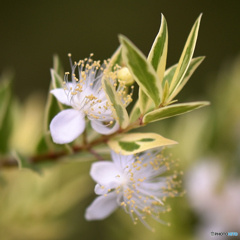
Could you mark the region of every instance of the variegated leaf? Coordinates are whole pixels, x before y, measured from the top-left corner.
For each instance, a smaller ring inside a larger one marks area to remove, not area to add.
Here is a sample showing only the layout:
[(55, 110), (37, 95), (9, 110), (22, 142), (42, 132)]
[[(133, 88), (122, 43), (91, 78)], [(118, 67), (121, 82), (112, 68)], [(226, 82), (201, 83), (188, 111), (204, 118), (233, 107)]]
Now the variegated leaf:
[(139, 104), (139, 101), (137, 101), (134, 106), (132, 110), (131, 109), (130, 118), (130, 123), (132, 123), (136, 121), (141, 115)]
[(116, 152), (124, 155), (128, 155), (137, 153), (153, 148), (165, 146), (170, 145), (176, 144), (178, 143), (172, 140), (168, 139), (167, 139), (155, 133), (131, 133), (127, 134), (117, 135), (119, 136), (108, 141), (108, 146)]
[(64, 76), (64, 72), (62, 64), (58, 55), (55, 54), (53, 57), (53, 67), (56, 73), (62, 78)]
[(123, 59), (122, 58), (122, 49), (121, 44), (113, 54), (110, 59), (109, 63), (106, 70), (109, 71), (114, 71), (114, 67), (117, 65), (122, 66)]
[(208, 102), (189, 102), (191, 103), (187, 103), (175, 104), (160, 108), (146, 114), (143, 118), (143, 123), (147, 123), (156, 121), (161, 120), (167, 118), (173, 117), (174, 116), (183, 114), (194, 110), (208, 105), (211, 104)]
[(103, 88), (105, 92), (115, 118), (123, 129), (127, 127), (129, 123), (129, 119), (128, 114), (124, 106), (115, 89), (107, 77), (103, 77), (102, 82)]
[(170, 89), (170, 94), (169, 98), (172, 99), (172, 95), (181, 83), (187, 70), (192, 58), (192, 57), (195, 47), (198, 34), (199, 27), (200, 25), (201, 15), (200, 15), (193, 26), (189, 35), (186, 43), (181, 56), (175, 72), (173, 78), (171, 82)]
[(150, 62), (157, 73), (159, 80), (162, 82), (166, 66), (167, 55), (168, 41), (168, 33), (166, 20), (164, 16), (162, 15), (161, 14), (162, 18), (160, 29), (156, 37), (148, 56), (148, 61)]
[(177, 89), (176, 89), (168, 100), (169, 101), (170, 101), (181, 91), (188, 81), (194, 72), (202, 62), (203, 61), (205, 57), (202, 56), (202, 57), (193, 58), (191, 61), (189, 66), (185, 74), (183, 79)]
[[(168, 34), (167, 25), (165, 17), (161, 14), (162, 18), (160, 29), (156, 37), (148, 56), (148, 61), (150, 62), (157, 73), (159, 79), (162, 83), (166, 65), (167, 56), (168, 38)], [(148, 98), (141, 88), (139, 90), (139, 99), (141, 103), (140, 105), (141, 107), (141, 113), (145, 114), (148, 110), (148, 106), (150, 106), (150, 101), (152, 100)]]
[(122, 49), (123, 59), (126, 65), (141, 89), (146, 93), (146, 95), (154, 101), (156, 108), (160, 105), (161, 101), (162, 91), (162, 87), (157, 75), (152, 65), (151, 64), (134, 44), (124, 36), (120, 36), (120, 41), (122, 45)]

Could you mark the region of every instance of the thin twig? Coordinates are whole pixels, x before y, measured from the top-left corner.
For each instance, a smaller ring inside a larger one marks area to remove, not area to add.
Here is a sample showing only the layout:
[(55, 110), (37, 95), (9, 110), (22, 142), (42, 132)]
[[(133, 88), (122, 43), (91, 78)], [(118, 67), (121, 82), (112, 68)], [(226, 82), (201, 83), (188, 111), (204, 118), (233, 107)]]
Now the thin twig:
[[(110, 135), (103, 135), (98, 138), (90, 143), (87, 143), (86, 138), (86, 136), (82, 136), (84, 137), (86, 142), (81, 146), (74, 146), (72, 147), (73, 153), (74, 154), (84, 151), (88, 151), (94, 155), (98, 160), (104, 160), (101, 156), (92, 149), (95, 146), (103, 143), (107, 143), (107, 141), (119, 134), (125, 133), (131, 130), (132, 129), (143, 125), (140, 117), (135, 123), (130, 124), (127, 128), (123, 129), (120, 129), (116, 132)], [(35, 155), (28, 158), (29, 163), (35, 164), (40, 162), (49, 161), (57, 161), (63, 157), (69, 155), (69, 152), (62, 150), (63, 151), (54, 152), (50, 152), (42, 154)], [(16, 167), (18, 164), (16, 160), (11, 156), (9, 157), (5, 157), (4, 159), (0, 159), (0, 168), (11, 167)]]
[(101, 156), (94, 150), (90, 148), (89, 151), (92, 155), (93, 155), (99, 160), (104, 160), (102, 156)]

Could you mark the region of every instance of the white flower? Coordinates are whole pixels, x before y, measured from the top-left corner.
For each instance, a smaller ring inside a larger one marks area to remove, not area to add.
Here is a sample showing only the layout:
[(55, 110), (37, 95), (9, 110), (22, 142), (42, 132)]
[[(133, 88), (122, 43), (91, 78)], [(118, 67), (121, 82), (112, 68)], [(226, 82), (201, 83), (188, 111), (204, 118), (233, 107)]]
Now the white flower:
[[(99, 61), (94, 61), (90, 58), (84, 60), (80, 60), (77, 64), (76, 62), (72, 65), (71, 82), (68, 82), (69, 71), (65, 73), (64, 82), (64, 88), (59, 88), (51, 90), (51, 92), (57, 99), (57, 100), (66, 105), (72, 107), (72, 109), (67, 109), (62, 111), (53, 118), (50, 124), (50, 131), (54, 142), (56, 143), (63, 144), (71, 142), (80, 135), (81, 135), (85, 128), (85, 115), (91, 121), (91, 125), (94, 130), (101, 134), (108, 135), (113, 133), (119, 129), (119, 124), (115, 121), (110, 105), (107, 100), (106, 95), (102, 87), (101, 81), (103, 74), (108, 74), (107, 76), (113, 84), (118, 85), (117, 91), (126, 107), (131, 100), (131, 93), (127, 98), (123, 98), (124, 87), (123, 84), (116, 84), (116, 79), (117, 73), (105, 71), (105, 67), (109, 65), (107, 61), (101, 66)], [(76, 67), (78, 70), (78, 79), (75, 73)]]
[(175, 190), (171, 189), (180, 183), (172, 180), (177, 177), (177, 174), (165, 177), (159, 176), (169, 169), (170, 165), (166, 158), (163, 158), (161, 153), (145, 152), (138, 156), (130, 155), (126, 156), (118, 154), (112, 151), (111, 153), (113, 161), (106, 161), (96, 162), (92, 164), (90, 172), (91, 177), (97, 182), (95, 189), (95, 193), (102, 196), (97, 197), (90, 206), (86, 209), (85, 218), (88, 220), (101, 220), (107, 217), (119, 206), (123, 207), (129, 215), (130, 215), (135, 225), (139, 219), (147, 228), (153, 230), (145, 221), (146, 216), (149, 215), (159, 222), (164, 223), (163, 221), (159, 219), (159, 213), (171, 210), (169, 208), (164, 206), (163, 201), (165, 201), (166, 197), (174, 197), (179, 193)]
[(186, 175), (185, 183), (190, 203), (195, 211), (201, 219), (196, 227), (197, 235), (198, 239), (213, 239), (210, 235), (210, 231), (218, 232), (222, 232), (224, 228), (227, 231), (240, 231), (240, 206), (239, 202), (240, 196), (240, 182), (239, 178), (235, 178), (224, 175), (226, 173), (221, 163), (220, 159), (206, 158), (207, 159), (202, 159), (193, 166)]

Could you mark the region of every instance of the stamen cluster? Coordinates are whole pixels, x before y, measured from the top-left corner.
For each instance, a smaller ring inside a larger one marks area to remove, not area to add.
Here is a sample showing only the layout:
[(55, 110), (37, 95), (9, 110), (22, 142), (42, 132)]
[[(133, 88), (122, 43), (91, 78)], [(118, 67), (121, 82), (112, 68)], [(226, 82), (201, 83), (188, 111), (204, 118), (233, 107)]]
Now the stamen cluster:
[[(132, 96), (133, 86), (131, 87), (132, 91), (128, 95), (128, 88), (122, 80), (118, 79), (118, 72), (122, 70), (118, 65), (114, 66), (111, 65), (110, 60), (105, 60), (101, 66), (100, 61), (93, 61), (91, 57), (94, 55), (92, 53), (89, 58), (72, 63), (71, 54), (69, 55), (72, 71), (65, 73), (63, 85), (65, 87), (51, 90), (51, 92), (61, 103), (73, 107), (70, 109), (64, 110), (54, 117), (50, 125), (51, 134), (54, 142), (62, 144), (71, 142), (80, 135), (84, 131), (86, 123), (85, 122), (85, 116), (91, 121), (91, 125), (94, 130), (101, 134), (108, 135), (113, 133), (119, 129), (118, 119), (116, 117), (113, 112), (115, 111), (111, 103), (109, 103), (103, 88), (102, 85), (102, 79), (106, 77), (115, 88), (120, 99), (126, 108), (132, 100)], [(69, 81), (69, 76), (70, 74), (71, 81)]]
[[(159, 222), (164, 223), (159, 217), (159, 214), (171, 210), (163, 204), (167, 197), (174, 197), (180, 194), (175, 188), (179, 187), (181, 182), (176, 180), (179, 173), (176, 170), (172, 176), (160, 176), (167, 171), (170, 170), (171, 166), (176, 165), (175, 162), (163, 157), (162, 153), (152, 152), (148, 151), (138, 156), (131, 155), (129, 156), (123, 156), (112, 151), (112, 156), (113, 162), (101, 162), (93, 163), (90, 174), (97, 183), (95, 187), (95, 193), (101, 195), (88, 208), (85, 215), (87, 220), (101, 219), (106, 217), (120, 205), (130, 215), (135, 225), (139, 219), (146, 227), (152, 229), (145, 220), (147, 216), (150, 216)], [(100, 203), (105, 209), (105, 213), (100, 213), (97, 209)], [(109, 202), (115, 202), (115, 208), (109, 209), (110, 204)], [(102, 177), (105, 172), (109, 176)]]

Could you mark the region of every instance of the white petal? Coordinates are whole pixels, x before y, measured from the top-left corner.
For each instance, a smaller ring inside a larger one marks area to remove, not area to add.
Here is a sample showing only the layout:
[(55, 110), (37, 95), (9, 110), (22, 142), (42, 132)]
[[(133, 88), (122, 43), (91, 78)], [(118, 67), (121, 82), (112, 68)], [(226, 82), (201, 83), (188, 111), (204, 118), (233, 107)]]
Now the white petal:
[(57, 99), (57, 100), (63, 104), (70, 106), (71, 106), (70, 102), (68, 98), (68, 92), (70, 91), (66, 90), (62, 89), (64, 88), (56, 88), (58, 89), (54, 89), (49, 92), (52, 93)]
[(97, 132), (104, 135), (109, 135), (115, 132), (119, 129), (119, 124), (116, 122), (114, 126), (111, 128), (107, 127), (103, 122), (95, 120), (92, 120), (91, 123), (92, 128)]
[(94, 181), (95, 181), (101, 185), (102, 186), (107, 186), (111, 189), (116, 187), (116, 183), (118, 183), (118, 185), (121, 181), (121, 173), (117, 168), (113, 162), (105, 161), (100, 161), (102, 162), (97, 162), (93, 163), (91, 167), (90, 174)]
[(112, 150), (111, 153), (111, 157), (113, 161), (114, 162), (118, 169), (122, 170), (126, 168), (126, 166), (128, 166), (135, 161), (135, 159), (134, 155), (122, 155), (117, 153)]
[(72, 109), (68, 109), (62, 111), (53, 118), (50, 124), (50, 131), (54, 142), (60, 144), (64, 144), (72, 142), (75, 139), (84, 131), (85, 127), (85, 123), (84, 114), (80, 111)]
[(101, 220), (109, 216), (118, 206), (116, 199), (117, 194), (114, 192), (107, 194), (107, 196), (100, 196), (95, 199), (90, 206), (86, 209), (85, 216), (86, 220), (90, 221), (93, 220)]
[(111, 182), (109, 184), (105, 184), (104, 186), (99, 185), (101, 184), (96, 184), (95, 187), (94, 192), (98, 195), (103, 195), (109, 192), (109, 189), (114, 189), (118, 187), (120, 183), (115, 181)]

